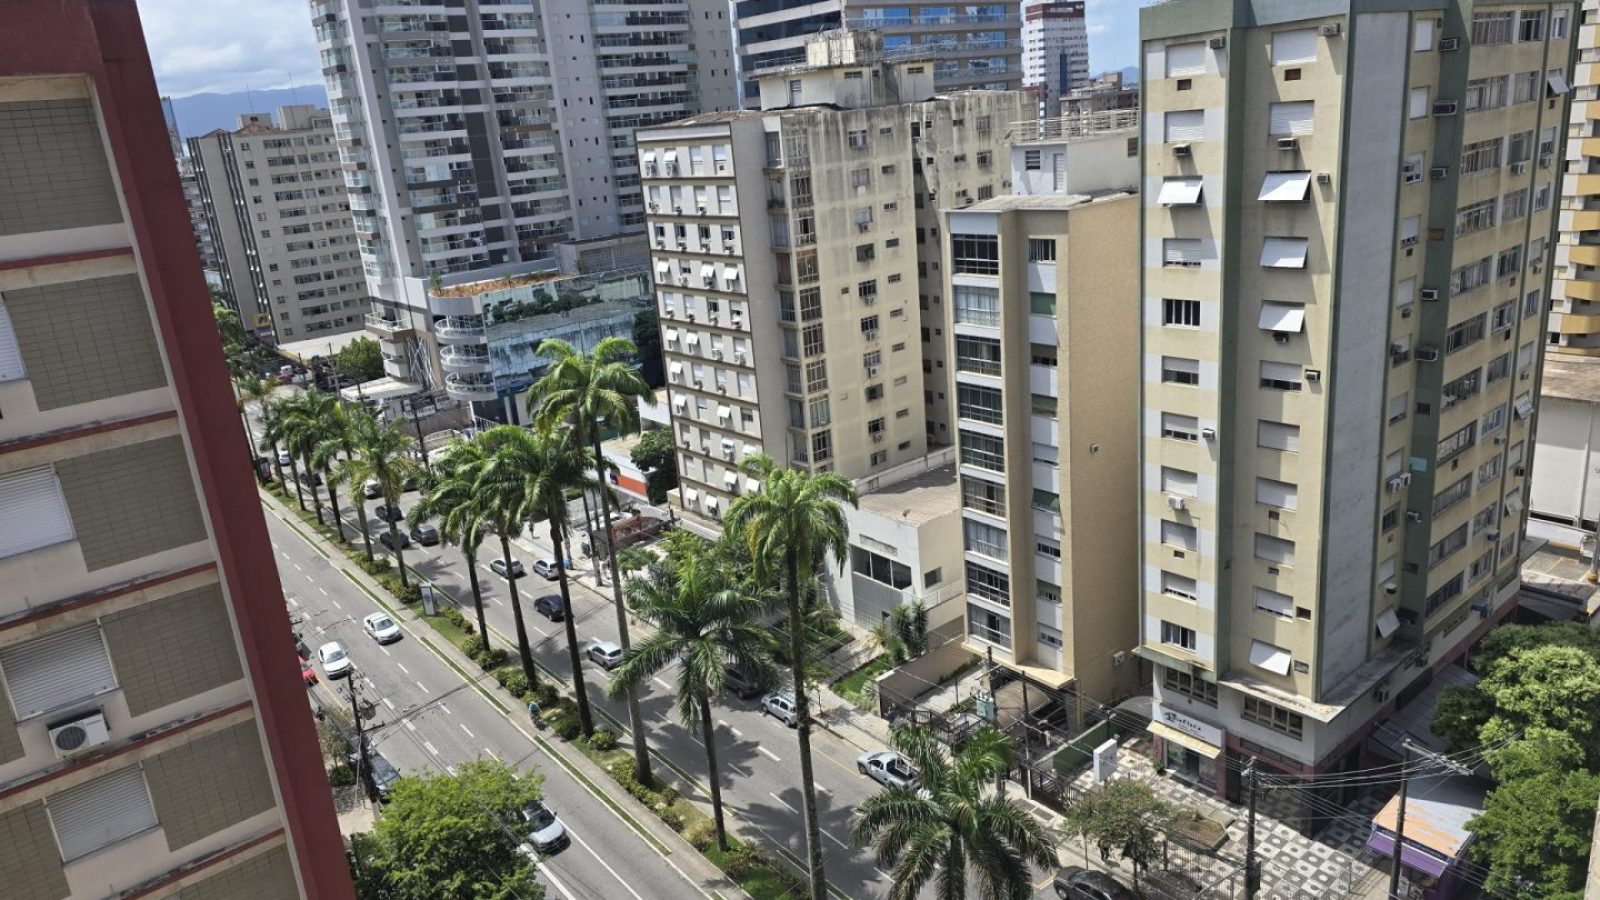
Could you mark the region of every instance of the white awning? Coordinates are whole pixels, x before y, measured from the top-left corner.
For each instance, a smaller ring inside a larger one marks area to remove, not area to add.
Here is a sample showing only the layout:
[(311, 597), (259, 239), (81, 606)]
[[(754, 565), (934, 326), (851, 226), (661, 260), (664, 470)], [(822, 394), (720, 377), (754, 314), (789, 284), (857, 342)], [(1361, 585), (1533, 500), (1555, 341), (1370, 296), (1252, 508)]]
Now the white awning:
[(698, 498), (698, 493), (694, 488), (684, 487), (682, 490), (682, 495), (685, 503), (694, 503)]
[(1556, 70), (1548, 74), (1547, 78), (1548, 96), (1560, 96), (1566, 94), (1569, 89), (1564, 72)]
[(1251, 664), (1279, 675), (1287, 675), (1293, 660), (1289, 651), (1259, 640), (1252, 640), (1249, 658)]
[(1516, 399), (1513, 404), (1515, 417), (1522, 420), (1528, 419), (1531, 415), (1534, 409), (1533, 403), (1529, 397), (1523, 396)]
[(686, 330), (684, 339), (687, 344), (698, 344), (700, 341), (700, 333), (696, 331), (692, 331)]
[(704, 277), (714, 277), (715, 273), (715, 266), (710, 263), (702, 263), (701, 274)]
[(672, 361), (669, 365), (669, 373), (674, 376), (681, 375), (683, 368), (682, 362), (678, 361)]
[(1400, 624), (1395, 610), (1391, 608), (1384, 611), (1377, 620), (1376, 627), (1381, 638), (1388, 638), (1398, 629)]
[(703, 506), (709, 512), (715, 512), (719, 507), (720, 503), (719, 498), (714, 495), (708, 494), (705, 499)]
[(677, 341), (679, 334), (677, 329), (671, 327), (663, 328), (663, 336), (668, 342)]
[(758, 491), (760, 487), (759, 483), (756, 479), (747, 477), (746, 482), (746, 489), (749, 491)]
[(732, 439), (727, 437), (721, 438), (721, 444), (724, 450), (733, 450), (736, 442)]
[(661, 279), (670, 279), (671, 273), (671, 264), (667, 261), (658, 261), (656, 265), (656, 270)]
[(1305, 238), (1269, 237), (1264, 240), (1260, 263), (1265, 267), (1304, 269), (1306, 261), (1308, 240)]
[[(719, 419), (727, 420), (727, 419), (731, 418), (732, 412), (731, 408), (726, 405), (719, 405), (717, 413)], [(731, 441), (726, 442), (731, 444)]]
[(1303, 306), (1269, 301), (1264, 301), (1262, 305), (1259, 321), (1259, 326), (1262, 330), (1278, 332), (1301, 333), (1304, 329), (1305, 310)]
[(1216, 759), (1222, 755), (1222, 749), (1176, 729), (1159, 722), (1152, 722), (1149, 727), (1150, 734), (1188, 749), (1209, 759)]
[(672, 397), (672, 404), (674, 408), (680, 411), (685, 410), (687, 403), (687, 395), (679, 394)]
[(1311, 178), (1311, 171), (1268, 171), (1266, 175), (1257, 200), (1268, 202), (1298, 202), (1307, 200)]
[(652, 150), (647, 150), (642, 153), (642, 160), (645, 165), (649, 165), (654, 163), (656, 159), (656, 153)]
[(663, 160), (668, 163), (672, 163), (676, 161), (677, 157), (677, 152), (674, 150), (666, 150), (663, 154)]
[(1506, 510), (1514, 515), (1518, 514), (1522, 511), (1523, 505), (1523, 499), (1520, 489), (1507, 495), (1504, 502)]
[(727, 489), (732, 490), (736, 488), (738, 481), (738, 473), (731, 471), (725, 473), (724, 478), (724, 483)]
[(1182, 177), (1169, 177), (1163, 180), (1158, 197), (1158, 203), (1165, 206), (1180, 205), (1194, 205), (1200, 202), (1203, 184), (1202, 178), (1198, 176), (1186, 176)]

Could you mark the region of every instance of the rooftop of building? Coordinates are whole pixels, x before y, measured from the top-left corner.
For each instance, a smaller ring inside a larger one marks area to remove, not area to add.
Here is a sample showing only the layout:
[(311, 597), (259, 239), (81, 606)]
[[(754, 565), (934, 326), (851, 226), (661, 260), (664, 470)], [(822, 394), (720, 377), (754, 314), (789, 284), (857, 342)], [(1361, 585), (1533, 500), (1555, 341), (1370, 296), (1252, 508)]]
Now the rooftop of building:
[[(922, 525), (959, 508), (959, 482), (953, 454), (936, 454), (872, 477), (857, 480), (858, 489), (864, 491), (860, 497), (860, 509), (885, 518), (896, 519), (914, 526)], [(902, 475), (897, 479), (889, 476)]]
[(996, 197), (954, 210), (965, 213), (980, 212), (1001, 212), (1013, 210), (1052, 210), (1065, 211), (1089, 205), (1135, 196), (1133, 192), (1119, 189), (1090, 194), (1015, 194)]
[(1546, 353), (1543, 366), (1541, 392), (1542, 396), (1592, 403), (1600, 403), (1600, 357), (1590, 357), (1556, 353)]
[(1056, 143), (1096, 138), (1119, 133), (1136, 134), (1140, 123), (1140, 110), (1135, 107), (1084, 112), (1044, 119), (1029, 119), (1010, 124), (1006, 136), (1009, 142), (1016, 143), (1048, 142)]
[(439, 297), (464, 298), (499, 290), (506, 290), (529, 285), (540, 284), (570, 276), (559, 271), (551, 269), (502, 277), (463, 282), (435, 287), (430, 286), (428, 290), (431, 295)]
[(491, 342), (583, 323), (615, 318), (622, 315), (633, 316), (649, 305), (648, 296), (634, 299), (603, 300), (567, 309), (532, 313), (492, 323), (486, 328), (486, 339)]

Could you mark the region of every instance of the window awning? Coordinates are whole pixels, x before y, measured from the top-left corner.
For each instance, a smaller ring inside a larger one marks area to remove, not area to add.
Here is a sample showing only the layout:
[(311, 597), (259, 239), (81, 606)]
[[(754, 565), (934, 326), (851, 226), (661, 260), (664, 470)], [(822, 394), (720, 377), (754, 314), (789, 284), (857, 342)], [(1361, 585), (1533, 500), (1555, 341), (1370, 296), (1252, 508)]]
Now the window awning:
[(704, 508), (709, 512), (715, 512), (719, 506), (719, 498), (714, 495), (708, 494), (705, 499)]
[(1547, 77), (1548, 96), (1561, 96), (1568, 92), (1569, 88), (1565, 76), (1564, 72), (1557, 70), (1549, 73)]
[(701, 273), (703, 277), (714, 277), (715, 273), (715, 266), (710, 263), (703, 263), (701, 269)]
[(671, 269), (671, 263), (666, 261), (661, 261), (656, 264), (656, 269), (659, 275), (664, 279), (670, 277)]
[(1279, 675), (1287, 675), (1291, 666), (1292, 658), (1289, 651), (1259, 640), (1252, 640), (1249, 658), (1251, 664)]
[(682, 489), (682, 494), (683, 498), (686, 503), (694, 503), (698, 498), (698, 493), (694, 488), (686, 487)]
[(1152, 722), (1149, 727), (1150, 734), (1188, 749), (1208, 759), (1218, 759), (1221, 755), (1223, 749), (1212, 745), (1160, 722)]
[(753, 478), (746, 478), (746, 489), (749, 491), (758, 491), (760, 487), (759, 482)]
[(687, 403), (687, 399), (686, 395), (678, 394), (673, 397), (672, 401), (674, 408), (680, 411), (685, 410)]
[(1391, 608), (1384, 611), (1377, 620), (1376, 625), (1378, 633), (1382, 638), (1388, 638), (1398, 630), (1400, 624), (1395, 610)]
[(642, 162), (647, 165), (653, 164), (656, 160), (656, 153), (652, 150), (647, 150), (642, 153)]
[(683, 370), (683, 364), (679, 361), (672, 361), (669, 365), (669, 373), (675, 376), (681, 374)]
[(1521, 420), (1529, 419), (1534, 409), (1533, 401), (1528, 397), (1519, 397), (1513, 402), (1515, 417)]
[(1520, 489), (1509, 494), (1505, 498), (1505, 507), (1507, 511), (1514, 515), (1518, 514), (1522, 511), (1523, 505), (1523, 499)]
[(724, 450), (733, 450), (736, 442), (730, 438), (724, 437), (720, 442)]
[(1262, 330), (1278, 332), (1301, 333), (1304, 329), (1305, 310), (1303, 306), (1267, 301), (1262, 304), (1259, 321), (1259, 326)]
[(663, 153), (663, 160), (668, 163), (672, 163), (676, 161), (677, 157), (677, 152), (674, 150), (668, 150)]
[(700, 333), (696, 331), (690, 331), (686, 330), (684, 340), (689, 344), (698, 344), (700, 340)]
[(670, 342), (678, 340), (678, 331), (674, 328), (670, 327), (663, 329), (663, 337)]
[(1306, 238), (1291, 238), (1269, 237), (1264, 240), (1260, 263), (1265, 267), (1302, 269), (1305, 267), (1308, 242)]
[(725, 420), (731, 418), (732, 411), (730, 407), (726, 405), (719, 405), (717, 413), (718, 417)]
[(1267, 172), (1257, 200), (1268, 202), (1298, 202), (1307, 200), (1311, 178), (1311, 171), (1273, 171)]
[(1203, 181), (1201, 177), (1169, 177), (1163, 181), (1158, 197), (1158, 203), (1165, 206), (1180, 205), (1194, 205), (1199, 203), (1202, 195)]

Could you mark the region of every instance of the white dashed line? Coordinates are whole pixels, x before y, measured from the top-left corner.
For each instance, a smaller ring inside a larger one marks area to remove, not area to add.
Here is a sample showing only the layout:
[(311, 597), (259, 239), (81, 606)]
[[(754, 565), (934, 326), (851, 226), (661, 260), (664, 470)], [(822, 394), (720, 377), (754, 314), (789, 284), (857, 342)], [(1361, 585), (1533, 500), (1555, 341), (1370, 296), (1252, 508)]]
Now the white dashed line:
[(292, 563), (293, 567), (298, 571), (303, 573), (304, 569), (297, 563)]
[(465, 724), (461, 724), (460, 726), (463, 732), (467, 734), (469, 738), (474, 738), (475, 736), (467, 727)]
[(766, 748), (764, 747), (757, 747), (758, 751), (764, 754), (775, 762), (782, 762), (781, 758)]
[(489, 756), (495, 759), (500, 759), (499, 755), (491, 748), (485, 747), (484, 752)]
[(814, 786), (816, 791), (820, 794), (826, 796), (831, 795), (827, 788), (819, 784)]
[(292, 561), (292, 557), (286, 552), (280, 551), (285, 560), (289, 560)]
[(438, 705), (446, 714), (453, 714), (449, 708), (442, 703)]
[(424, 740), (422, 745), (432, 754), (438, 757), (439, 753), (435, 747), (428, 741)]
[(452, 776), (456, 776), (457, 772), (456, 768), (452, 765), (446, 765), (446, 771)]
[(769, 796), (776, 802), (785, 808), (798, 815), (799, 811), (795, 809), (776, 795), (775, 793), (769, 792)]
[(379, 645), (382, 652), (387, 656), (392, 656), (389, 650), (381, 645)]
[(672, 686), (659, 677), (652, 677), (652, 681), (664, 688), (668, 690), (672, 690)]
[(742, 739), (743, 735), (738, 729), (732, 726), (724, 720), (717, 720), (717, 724), (729, 730), (730, 733), (737, 739)]
[(335, 608), (342, 610), (342, 607), (337, 600), (331, 600), (330, 600)]
[(388, 698), (386, 697), (381, 700), (389, 710), (394, 711), (396, 708), (393, 702)]
[(824, 830), (822, 833), (844, 850), (848, 851), (852, 848), (847, 844), (832, 834), (830, 831)]
[(290, 606), (298, 608), (300, 604), (296, 599), (291, 597), (286, 600)]
[(555, 887), (562, 897), (568, 900), (575, 900), (574, 896), (556, 877), (554, 871), (546, 864), (541, 862), (537, 864), (537, 868), (551, 883)]
[(330, 596), (324, 587), (318, 586), (318, 590), (325, 596)]
[(395, 663), (399, 669), (404, 673), (409, 674), (409, 672), (403, 664), (404, 663)]
[(584, 847), (624, 888), (636, 900), (644, 899), (609, 865), (601, 855), (595, 852), (579, 834), (569, 829), (568, 833)]
[(431, 693), (428, 688), (419, 681), (416, 681), (417, 686), (425, 693)]
[(416, 732), (416, 726), (411, 721), (407, 720), (403, 722), (405, 726), (409, 731)]

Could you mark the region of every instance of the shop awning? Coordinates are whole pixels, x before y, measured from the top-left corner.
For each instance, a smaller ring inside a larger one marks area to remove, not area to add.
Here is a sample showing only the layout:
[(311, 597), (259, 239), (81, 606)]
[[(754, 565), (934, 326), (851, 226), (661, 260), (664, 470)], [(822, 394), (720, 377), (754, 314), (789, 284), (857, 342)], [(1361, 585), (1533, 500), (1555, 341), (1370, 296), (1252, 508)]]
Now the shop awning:
[(1222, 748), (1214, 746), (1195, 737), (1159, 722), (1152, 722), (1149, 727), (1150, 734), (1188, 749), (1208, 759), (1218, 759), (1222, 753)]
[(1311, 171), (1272, 171), (1267, 172), (1257, 200), (1269, 202), (1299, 202), (1307, 199), (1311, 177)]
[(1165, 206), (1182, 205), (1194, 205), (1200, 202), (1203, 185), (1202, 177), (1196, 176), (1190, 177), (1169, 177), (1163, 181), (1158, 197), (1158, 203)]

